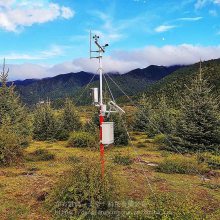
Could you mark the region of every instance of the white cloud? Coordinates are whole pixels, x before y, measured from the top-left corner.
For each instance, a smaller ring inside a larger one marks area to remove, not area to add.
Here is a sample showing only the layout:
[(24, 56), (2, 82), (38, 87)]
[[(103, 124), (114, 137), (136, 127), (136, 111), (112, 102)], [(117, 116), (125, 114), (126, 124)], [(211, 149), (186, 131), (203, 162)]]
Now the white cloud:
[(210, 0), (197, 0), (195, 4), (195, 8), (198, 9), (199, 9), (205, 6), (205, 4)]
[(68, 19), (73, 17), (74, 15), (74, 13), (70, 8), (66, 7), (61, 7), (61, 13), (62, 11), (61, 15), (63, 18)]
[(100, 11), (93, 11), (95, 12), (90, 13), (98, 18), (102, 21), (102, 25), (95, 30), (92, 30), (93, 32), (94, 33), (100, 36), (101, 36), (102, 40), (109, 43), (115, 42), (123, 38), (124, 36), (125, 35), (121, 33), (123, 28), (118, 24), (120, 23), (118, 20), (117, 25), (115, 22), (112, 15), (107, 14)]
[(160, 26), (159, 26), (155, 28), (155, 32), (158, 32), (159, 33), (168, 31), (174, 28), (176, 28), (176, 26), (172, 25), (162, 25)]
[(220, 4), (220, 0), (214, 0), (215, 5), (216, 4)]
[(197, 9), (197, 10), (202, 8), (206, 5), (211, 3), (212, 4), (219, 4), (220, 6), (220, 0), (197, 0), (195, 4), (195, 9)]
[(26, 64), (19, 64), (21, 65), (15, 64), (10, 64), (6, 66), (9, 67), (9, 80), (25, 79), (38, 78), (43, 78), (51, 76), (54, 74), (50, 75), (50, 72), (47, 71), (48, 67), (45, 67), (40, 65), (28, 63), (24, 63)]
[(203, 19), (203, 17), (183, 17), (185, 18), (180, 18), (177, 20), (188, 21), (197, 21)]
[(50, 0), (49, 2), (42, 0), (36, 2), (29, 0), (22, 0), (18, 1), (14, 0), (10, 0), (6, 1), (0, 0), (0, 28), (4, 29), (8, 31), (16, 32), (20, 31), (24, 27), (31, 26), (34, 24), (39, 24), (47, 22), (52, 21), (59, 18), (68, 19), (72, 18), (74, 15), (74, 11), (68, 7), (60, 6), (59, 4), (53, 3)]
[[(210, 46), (206, 47), (186, 44), (176, 46), (168, 45), (162, 47), (150, 46), (132, 51), (119, 51), (115, 52), (110, 56), (104, 58), (103, 62), (104, 72), (117, 72), (124, 73), (136, 68), (144, 68), (150, 65), (161, 65), (168, 66), (172, 65), (181, 64), (185, 65), (194, 63), (199, 61), (200, 59), (205, 60), (220, 58), (220, 46)], [(98, 61), (84, 58), (80, 58), (72, 61), (69, 61), (52, 66), (44, 66), (32, 64), (25, 64), (9, 65), (10, 69), (10, 79), (40, 78), (44, 77), (53, 76), (60, 74), (71, 72), (75, 72), (84, 71), (96, 73), (98, 65)]]
[(0, 53), (0, 60), (5, 59), (10, 61), (11, 60), (42, 60), (57, 56), (59, 56), (63, 54), (65, 49), (65, 46), (56, 45), (52, 45), (49, 49), (40, 51), (39, 52), (25, 53), (14, 53), (14, 52), (7, 54), (1, 55)]

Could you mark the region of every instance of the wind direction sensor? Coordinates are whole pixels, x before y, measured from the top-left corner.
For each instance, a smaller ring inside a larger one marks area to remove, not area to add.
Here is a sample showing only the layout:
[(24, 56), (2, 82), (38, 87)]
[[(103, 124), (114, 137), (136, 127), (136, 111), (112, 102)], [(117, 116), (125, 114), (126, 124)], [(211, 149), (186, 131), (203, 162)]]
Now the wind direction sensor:
[[(99, 107), (100, 111), (99, 111), (100, 133), (100, 150), (101, 164), (102, 176), (104, 177), (105, 164), (104, 155), (104, 146), (108, 146), (110, 144), (114, 143), (114, 123), (112, 122), (105, 122), (105, 116), (109, 117), (110, 114), (119, 112), (120, 113), (125, 113), (123, 109), (122, 109), (113, 101), (108, 102), (108, 105), (104, 104), (103, 101), (103, 79), (102, 81), (103, 72), (102, 61), (103, 55), (106, 51), (106, 47), (110, 45), (106, 44), (102, 46), (99, 41), (100, 41), (100, 37), (97, 35), (92, 35), (91, 30), (90, 33), (90, 59), (98, 59), (99, 61), (98, 74), (99, 72), (99, 89), (97, 88), (92, 88), (93, 94), (93, 104), (98, 107)], [(96, 51), (91, 48), (95, 46), (96, 46)], [(108, 106), (109, 110), (106, 110)]]

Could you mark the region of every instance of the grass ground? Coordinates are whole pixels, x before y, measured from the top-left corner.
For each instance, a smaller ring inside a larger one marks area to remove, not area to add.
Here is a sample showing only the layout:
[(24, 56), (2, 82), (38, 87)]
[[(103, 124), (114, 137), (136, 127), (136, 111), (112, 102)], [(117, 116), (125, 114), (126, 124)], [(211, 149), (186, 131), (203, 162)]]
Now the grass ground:
[[(112, 170), (119, 180), (119, 184), (118, 188), (123, 195), (128, 199), (136, 200), (138, 201), (150, 196), (168, 192), (174, 192), (177, 196), (178, 201), (182, 201), (187, 197), (197, 206), (204, 210), (208, 215), (208, 219), (220, 219), (220, 179), (219, 175), (214, 175), (208, 178), (202, 179), (200, 175), (170, 174), (161, 173), (155, 171), (155, 166), (164, 160), (169, 154), (168, 152), (160, 151), (157, 146), (152, 141), (147, 139), (146, 135), (139, 133), (132, 134), (132, 137), (134, 146), (130, 145), (126, 147), (110, 147), (106, 149), (106, 163), (112, 164)], [(0, 168), (0, 220), (28, 219), (33, 220), (54, 219), (44, 207), (44, 197), (64, 172), (70, 168), (74, 164), (68, 159), (72, 156), (79, 158), (86, 158), (95, 157), (99, 160), (99, 151), (85, 149), (65, 148), (66, 142), (56, 142), (52, 143), (46, 142), (33, 142), (26, 150), (26, 154), (30, 153), (38, 149), (46, 149), (50, 152), (55, 154), (55, 159), (50, 161), (43, 161), (33, 162), (27, 161), (14, 167)], [(114, 155), (129, 155), (135, 163), (131, 165), (126, 166), (114, 164), (113, 161)]]

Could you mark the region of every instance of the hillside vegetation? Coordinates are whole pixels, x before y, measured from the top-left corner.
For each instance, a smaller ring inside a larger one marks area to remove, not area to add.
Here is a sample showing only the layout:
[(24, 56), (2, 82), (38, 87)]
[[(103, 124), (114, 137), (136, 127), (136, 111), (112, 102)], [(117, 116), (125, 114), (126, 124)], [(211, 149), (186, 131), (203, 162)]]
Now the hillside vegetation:
[[(89, 94), (91, 90), (85, 86), (91, 81), (90, 88), (94, 87), (98, 87), (98, 75), (94, 75), (90, 73), (84, 72), (79, 72), (77, 73), (71, 73), (59, 75), (54, 77), (38, 80), (34, 80), (15, 81), (16, 88), (21, 97), (22, 101), (26, 104), (30, 106), (35, 104), (41, 100), (45, 100), (49, 99), (54, 102), (57, 107), (63, 104), (63, 100), (67, 97), (73, 97), (76, 102), (79, 96), (84, 92), (83, 96), (81, 96), (78, 104), (89, 104), (91, 103)], [(107, 75), (109, 75), (113, 80), (117, 82), (124, 91), (130, 95), (134, 95), (145, 90), (147, 86), (154, 83), (164, 77), (168, 75), (180, 67), (181, 66), (162, 67), (164, 66), (150, 66), (143, 69), (136, 69), (129, 72), (121, 75), (117, 73), (113, 74), (109, 73), (105, 74), (108, 83), (113, 92), (115, 97), (119, 97), (125, 95), (118, 90), (118, 89), (113, 82)], [(104, 83), (104, 86), (107, 90), (107, 85), (105, 80), (103, 79)]]
[[(153, 85), (149, 86), (146, 91), (146, 95), (151, 97), (156, 100), (156, 97), (160, 97), (162, 94), (169, 98), (170, 105), (171, 104), (178, 105), (179, 103), (181, 94), (186, 90), (186, 86), (190, 81), (191, 83), (192, 79), (196, 77), (196, 76), (199, 72), (200, 63), (196, 63), (196, 64), (185, 67), (179, 69), (157, 82)], [(220, 95), (220, 59), (217, 59), (213, 60), (202, 62), (202, 73), (203, 77), (207, 79), (209, 83), (213, 86), (213, 91), (216, 95)]]

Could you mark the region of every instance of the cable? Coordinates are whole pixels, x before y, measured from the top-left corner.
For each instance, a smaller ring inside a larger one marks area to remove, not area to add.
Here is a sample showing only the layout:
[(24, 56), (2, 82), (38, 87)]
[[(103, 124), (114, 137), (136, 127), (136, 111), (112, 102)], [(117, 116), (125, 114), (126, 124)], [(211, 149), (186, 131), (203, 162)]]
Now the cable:
[[(155, 200), (155, 204), (157, 204), (157, 200), (156, 195), (152, 187), (148, 177), (147, 176), (143, 166), (141, 163), (142, 162), (140, 162), (141, 168), (144, 175), (143, 175), (147, 181), (148, 186), (153, 195)], [(124, 127), (128, 136), (130, 142), (138, 158), (138, 161), (142, 161), (141, 160), (141, 158), (139, 156), (137, 151), (136, 150), (131, 138), (126, 125), (124, 121), (123, 120), (122, 116), (119, 114)], [(104, 77), (110, 93), (112, 97), (113, 101), (115, 100), (113, 96), (112, 92), (110, 88), (106, 78), (105, 79), (105, 75)]]
[(105, 76), (105, 74), (103, 74), (105, 81), (109, 90), (111, 96), (114, 102), (115, 102), (115, 100), (112, 92), (109, 85)]
[(94, 79), (96, 75), (94, 73), (93, 76), (89, 82), (84, 89), (77, 100), (76, 99), (75, 105), (76, 105), (86, 90), (91, 83), (93, 79)]
[(138, 160), (141, 166), (141, 168), (144, 174), (144, 176), (147, 181), (147, 183), (154, 197), (155, 203), (156, 205), (157, 203), (157, 201), (156, 194), (153, 189), (150, 182), (148, 177), (147, 176), (142, 163), (140, 162), (141, 160), (140, 156), (138, 154), (137, 150), (136, 150), (132, 140), (129, 133), (126, 125), (124, 121), (123, 120), (122, 116), (120, 114), (121, 120), (128, 136), (130, 142), (134, 150), (134, 151), (136, 154), (138, 158)]
[[(176, 150), (177, 152), (183, 156), (184, 156), (172, 143), (169, 139), (169, 138), (166, 137), (169, 136), (165, 133), (161, 132), (157, 126), (158, 125), (155, 125), (148, 117), (148, 120), (159, 133), (165, 135), (165, 139), (170, 143), (172, 148)], [(110, 75), (106, 73), (106, 74), (111, 80), (118, 88), (130, 101), (138, 110), (139, 108), (134, 102), (120, 87), (112, 78), (113, 77), (108, 76)], [(204, 176), (199, 172), (200, 171), (195, 169), (194, 171), (196, 171), (196, 172), (200, 177), (200, 179), (201, 177), (203, 181), (204, 180)]]
[(108, 76), (110, 75), (106, 73), (106, 75), (110, 78), (108, 79), (112, 79), (111, 80), (118, 88), (130, 101), (131, 102), (136, 106), (136, 105), (130, 97), (123, 91), (120, 87), (112, 78), (113, 77)]

